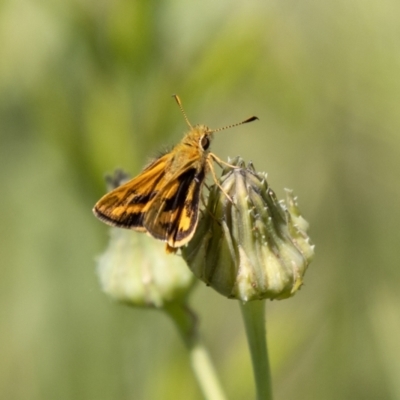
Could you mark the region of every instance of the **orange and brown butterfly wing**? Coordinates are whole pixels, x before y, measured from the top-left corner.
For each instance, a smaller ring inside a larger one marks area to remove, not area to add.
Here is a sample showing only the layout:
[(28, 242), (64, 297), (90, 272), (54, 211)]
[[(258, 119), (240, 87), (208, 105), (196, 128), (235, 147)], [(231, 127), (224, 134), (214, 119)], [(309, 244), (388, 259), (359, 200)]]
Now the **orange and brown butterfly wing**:
[(199, 211), (200, 196), (206, 173), (206, 169), (204, 165), (199, 164), (197, 168), (193, 165), (173, 178), (152, 200), (150, 205), (144, 217), (143, 225), (152, 236), (160, 240), (166, 241), (169, 246), (175, 248), (180, 247), (187, 243), (192, 237), (197, 226)]
[(153, 162), (147, 167), (136, 177), (103, 196), (96, 204), (93, 209), (94, 214), (101, 220), (109, 225), (137, 230), (143, 232), (147, 230), (143, 225), (144, 216), (152, 200), (158, 193), (157, 188), (165, 185), (165, 171), (169, 160), (168, 153)]

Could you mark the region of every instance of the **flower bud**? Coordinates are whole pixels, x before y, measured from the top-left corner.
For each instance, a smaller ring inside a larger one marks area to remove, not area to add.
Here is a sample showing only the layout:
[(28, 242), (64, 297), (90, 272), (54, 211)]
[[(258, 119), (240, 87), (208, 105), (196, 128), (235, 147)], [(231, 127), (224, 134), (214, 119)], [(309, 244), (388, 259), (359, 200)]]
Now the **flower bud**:
[[(111, 228), (109, 244), (106, 250), (97, 260), (97, 269), (101, 285), (104, 292), (114, 299), (131, 305), (138, 306), (161, 308), (172, 302), (183, 302), (194, 285), (194, 277), (181, 257), (174, 256), (165, 254), (165, 244), (147, 236), (127, 229)], [(116, 171), (113, 177), (106, 177), (108, 189), (114, 188), (127, 180), (128, 176), (120, 171)]]
[(244, 301), (267, 298), (274, 299), (282, 299), (292, 296), (302, 284), (305, 271), (314, 254), (314, 248), (307, 235), (308, 224), (301, 216), (291, 190), (287, 192), (286, 203), (279, 202), (266, 180), (266, 174), (256, 173), (251, 163), (246, 168), (242, 159), (237, 158), (231, 162), (237, 168), (225, 168), (219, 182), (220, 188), (216, 184), (211, 188), (208, 202), (193, 238), (186, 248), (181, 249), (183, 256), (195, 275), (223, 295)]

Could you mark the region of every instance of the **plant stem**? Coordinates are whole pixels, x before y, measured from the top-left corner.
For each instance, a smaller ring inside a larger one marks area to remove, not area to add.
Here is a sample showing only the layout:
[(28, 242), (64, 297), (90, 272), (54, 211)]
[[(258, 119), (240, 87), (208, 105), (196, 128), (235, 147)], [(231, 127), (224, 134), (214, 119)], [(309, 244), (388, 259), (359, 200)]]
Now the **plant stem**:
[(218, 380), (216, 372), (209, 355), (203, 344), (198, 341), (189, 349), (191, 364), (204, 396), (207, 400), (226, 400), (226, 397)]
[(174, 303), (165, 307), (165, 310), (175, 323), (182, 338), (188, 350), (191, 363), (192, 369), (204, 396), (205, 400), (227, 400), (219, 381), (210, 357), (204, 345), (202, 344), (197, 331), (197, 323), (195, 315), (188, 307), (181, 304)]
[(257, 400), (272, 400), (272, 394), (271, 379), (268, 355), (266, 340), (265, 317), (265, 300), (257, 300), (244, 303), (240, 302), (241, 310), (252, 360), (253, 370), (257, 394)]

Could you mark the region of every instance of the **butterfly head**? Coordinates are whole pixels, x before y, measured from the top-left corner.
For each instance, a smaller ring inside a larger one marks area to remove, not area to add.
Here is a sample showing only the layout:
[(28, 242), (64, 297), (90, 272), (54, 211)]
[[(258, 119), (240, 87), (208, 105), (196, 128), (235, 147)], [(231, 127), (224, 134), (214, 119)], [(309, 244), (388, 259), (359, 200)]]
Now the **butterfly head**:
[(190, 130), (186, 137), (188, 138), (188, 144), (190, 143), (191, 146), (196, 145), (204, 151), (207, 151), (210, 145), (211, 141), (213, 137), (213, 133), (227, 129), (233, 127), (257, 120), (258, 118), (254, 116), (247, 119), (238, 123), (226, 126), (221, 128), (215, 129), (211, 129), (204, 125), (196, 125), (193, 127), (189, 121), (186, 114), (184, 110), (180, 99), (177, 95), (173, 95), (181, 111)]
[(192, 127), (186, 137), (191, 146), (197, 147), (203, 151), (207, 151), (209, 149), (211, 142), (213, 138), (213, 131), (208, 128), (207, 126), (203, 125), (197, 125)]

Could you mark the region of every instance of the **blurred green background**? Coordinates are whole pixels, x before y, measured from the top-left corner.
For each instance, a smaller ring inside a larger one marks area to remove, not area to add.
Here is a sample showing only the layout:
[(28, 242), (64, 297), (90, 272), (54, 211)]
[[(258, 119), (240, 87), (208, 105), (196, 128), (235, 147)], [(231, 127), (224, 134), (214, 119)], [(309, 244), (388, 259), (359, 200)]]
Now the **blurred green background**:
[[(0, 5), (0, 129), (1, 197), (0, 254), (1, 260), (0, 399), (202, 399), (183, 345), (171, 322), (160, 312), (132, 309), (113, 303), (101, 292), (95, 270), (95, 258), (107, 244), (108, 229), (93, 217), (91, 207), (104, 192), (103, 174), (119, 166), (135, 174), (158, 149), (178, 142), (187, 128), (171, 94), (179, 93), (192, 124), (201, 123), (217, 128), (257, 114), (261, 121), (217, 134), (213, 143), (213, 152), (223, 159), (239, 154), (269, 174), (269, 183), (281, 199), (287, 186), (298, 194), (300, 210), (311, 225), (310, 235), (316, 246), (316, 257), (305, 276), (305, 286), (293, 299), (267, 303), (268, 334), (275, 399), (400, 399), (400, 230), (400, 162), (400, 3), (396, 0), (277, 1), (204, 1), (200, 2), (112, 0), (3, 0)], [(200, 284), (190, 302), (201, 318), (201, 330), (230, 400), (254, 398), (251, 367), (238, 305)]]

